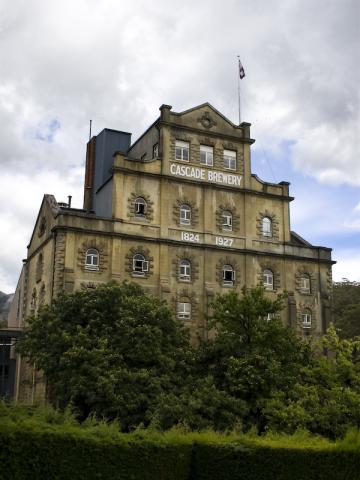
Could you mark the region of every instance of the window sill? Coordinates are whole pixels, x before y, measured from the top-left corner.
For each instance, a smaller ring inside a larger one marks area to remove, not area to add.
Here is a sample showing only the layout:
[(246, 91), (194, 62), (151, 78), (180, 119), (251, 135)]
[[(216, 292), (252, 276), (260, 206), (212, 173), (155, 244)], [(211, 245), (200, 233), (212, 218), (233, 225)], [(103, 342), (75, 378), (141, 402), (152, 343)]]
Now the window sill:
[(84, 267), (85, 271), (93, 272), (97, 272), (99, 271), (99, 267), (96, 267), (86, 266)]

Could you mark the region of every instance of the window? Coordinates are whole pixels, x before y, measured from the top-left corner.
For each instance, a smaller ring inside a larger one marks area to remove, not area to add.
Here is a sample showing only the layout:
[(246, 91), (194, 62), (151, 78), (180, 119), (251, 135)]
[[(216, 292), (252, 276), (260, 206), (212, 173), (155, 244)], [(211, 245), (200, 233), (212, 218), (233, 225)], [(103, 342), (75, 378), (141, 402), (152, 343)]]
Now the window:
[(266, 290), (273, 290), (273, 273), (271, 270), (267, 269), (266, 268), (263, 272), (263, 285)]
[(191, 208), (189, 205), (185, 204), (184, 204), (180, 206), (180, 224), (185, 224), (189, 225), (191, 222)]
[(159, 147), (158, 143), (157, 143), (153, 145), (153, 158), (157, 158), (159, 154)]
[(175, 151), (175, 158), (176, 160), (180, 160), (188, 162), (189, 160), (189, 143), (187, 142), (176, 140)]
[(300, 278), (300, 289), (302, 293), (310, 293), (311, 289), (311, 284), (309, 275), (305, 274)]
[(34, 289), (32, 294), (31, 299), (30, 306), (31, 310), (35, 310), (37, 305), (37, 294), (36, 289)]
[(144, 256), (140, 254), (136, 254), (133, 258), (133, 269), (132, 274), (138, 276), (144, 276), (147, 271), (148, 273), (148, 261), (146, 261)]
[(311, 311), (308, 309), (306, 309), (301, 315), (302, 324), (303, 328), (311, 328), (312, 324), (312, 318)]
[(135, 216), (138, 217), (145, 217), (147, 209), (147, 204), (143, 197), (139, 197), (135, 199)]
[(236, 152), (234, 151), (228, 150), (224, 150), (223, 155), (223, 159), (224, 167), (225, 169), (236, 170)]
[(266, 237), (271, 237), (272, 235), (272, 222), (270, 218), (268, 217), (264, 217), (262, 220), (262, 235)]
[(232, 266), (230, 265), (224, 265), (222, 271), (223, 286), (224, 285), (232, 286), (234, 285), (235, 277), (235, 272)]
[(99, 252), (95, 249), (91, 248), (86, 251), (85, 262), (85, 269), (90, 270), (99, 270)]
[(232, 229), (232, 214), (230, 211), (224, 210), (221, 214), (221, 226), (223, 230), (231, 231)]
[(44, 254), (40, 253), (37, 260), (36, 269), (36, 282), (42, 281), (41, 280), (43, 272), (43, 268), (44, 264), (43, 259), (43, 255)]
[(181, 260), (179, 266), (179, 279), (185, 281), (190, 281), (191, 277), (191, 265), (190, 261), (186, 260)]
[(191, 303), (189, 302), (178, 302), (177, 305), (177, 315), (178, 319), (189, 320), (191, 317)]
[(213, 166), (213, 147), (206, 146), (202, 145), (200, 145), (200, 163), (204, 165), (211, 166)]
[(268, 322), (272, 321), (275, 317), (275, 313), (268, 313), (266, 317), (266, 321)]

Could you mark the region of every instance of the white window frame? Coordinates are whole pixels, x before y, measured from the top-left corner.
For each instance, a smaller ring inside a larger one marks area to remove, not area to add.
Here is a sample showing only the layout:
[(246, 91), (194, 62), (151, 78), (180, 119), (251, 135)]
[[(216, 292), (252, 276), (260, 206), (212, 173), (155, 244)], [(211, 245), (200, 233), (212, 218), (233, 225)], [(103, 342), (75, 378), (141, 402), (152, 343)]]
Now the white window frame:
[(300, 289), (302, 293), (311, 293), (311, 283), (310, 276), (307, 274), (303, 274), (300, 279)]
[(179, 319), (186, 320), (190, 320), (191, 318), (191, 303), (189, 302), (177, 302), (177, 318)]
[(135, 254), (133, 257), (132, 270), (132, 274), (136, 276), (144, 276), (148, 271), (149, 264), (148, 262), (142, 254)]
[[(262, 277), (263, 275), (263, 285), (266, 291), (267, 290), (273, 290), (274, 288), (274, 276), (273, 272), (269, 269), (264, 269), (263, 272)], [(271, 281), (268, 280), (271, 279)]]
[[(235, 271), (231, 264), (227, 264), (223, 266), (222, 271), (222, 281), (223, 285), (229, 286), (233, 286), (235, 281)], [(227, 273), (230, 273), (231, 279), (225, 277), (229, 276), (227, 274)]]
[(221, 226), (223, 230), (232, 231), (233, 225), (233, 216), (231, 211), (227, 210), (223, 210), (221, 213)]
[(191, 223), (191, 207), (187, 204), (182, 204), (180, 207), (180, 224), (185, 225), (190, 225)]
[(302, 327), (305, 329), (311, 328), (312, 326), (312, 315), (310, 312), (306, 311), (305, 311), (301, 313)]
[(213, 147), (204, 145), (200, 145), (200, 164), (207, 166), (213, 166)]
[(191, 279), (191, 262), (188, 260), (184, 259), (180, 261), (179, 268), (179, 279), (183, 281), (190, 281)]
[(232, 150), (224, 150), (223, 153), (223, 164), (225, 169), (232, 170), (236, 170), (236, 152)]
[(189, 162), (190, 158), (190, 146), (189, 142), (181, 141), (176, 139), (175, 144), (175, 160), (181, 160), (179, 161)]
[[(143, 197), (137, 197), (134, 202), (135, 210), (135, 216), (138, 217), (143, 218), (146, 216), (147, 208), (147, 203)], [(140, 206), (144, 207), (143, 208), (143, 214), (140, 210)]]
[(267, 216), (266, 216), (262, 218), (261, 224), (262, 236), (267, 237), (272, 237), (272, 219)]
[(91, 248), (86, 251), (85, 256), (85, 269), (88, 270), (99, 270), (99, 254), (98, 250), (94, 248)]

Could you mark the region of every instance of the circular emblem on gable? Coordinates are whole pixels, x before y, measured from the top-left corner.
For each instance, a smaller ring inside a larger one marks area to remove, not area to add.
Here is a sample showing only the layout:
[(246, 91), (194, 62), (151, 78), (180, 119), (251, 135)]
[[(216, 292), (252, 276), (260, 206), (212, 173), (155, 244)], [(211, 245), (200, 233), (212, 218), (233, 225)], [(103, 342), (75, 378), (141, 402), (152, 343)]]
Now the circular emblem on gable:
[(202, 117), (199, 118), (198, 121), (204, 128), (209, 129), (216, 125), (216, 123), (211, 117), (209, 113), (210, 112), (205, 112)]

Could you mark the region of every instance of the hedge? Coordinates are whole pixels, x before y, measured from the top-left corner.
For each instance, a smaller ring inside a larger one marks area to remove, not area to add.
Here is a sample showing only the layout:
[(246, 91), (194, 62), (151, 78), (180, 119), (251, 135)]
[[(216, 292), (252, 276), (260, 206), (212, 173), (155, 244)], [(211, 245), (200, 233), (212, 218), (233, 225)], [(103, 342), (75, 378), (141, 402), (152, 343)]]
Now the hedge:
[(21, 425), (1, 423), (0, 416), (0, 480), (94, 480), (218, 480), (331, 480), (360, 479), (360, 449), (340, 449), (335, 446), (320, 448), (298, 448), (270, 447), (252, 442), (228, 440), (233, 443), (206, 441), (195, 435), (184, 435), (184, 439), (164, 435), (153, 438), (126, 436), (95, 435), (79, 428), (72, 431), (62, 430), (60, 426), (52, 426), (48, 428), (37, 428)]

